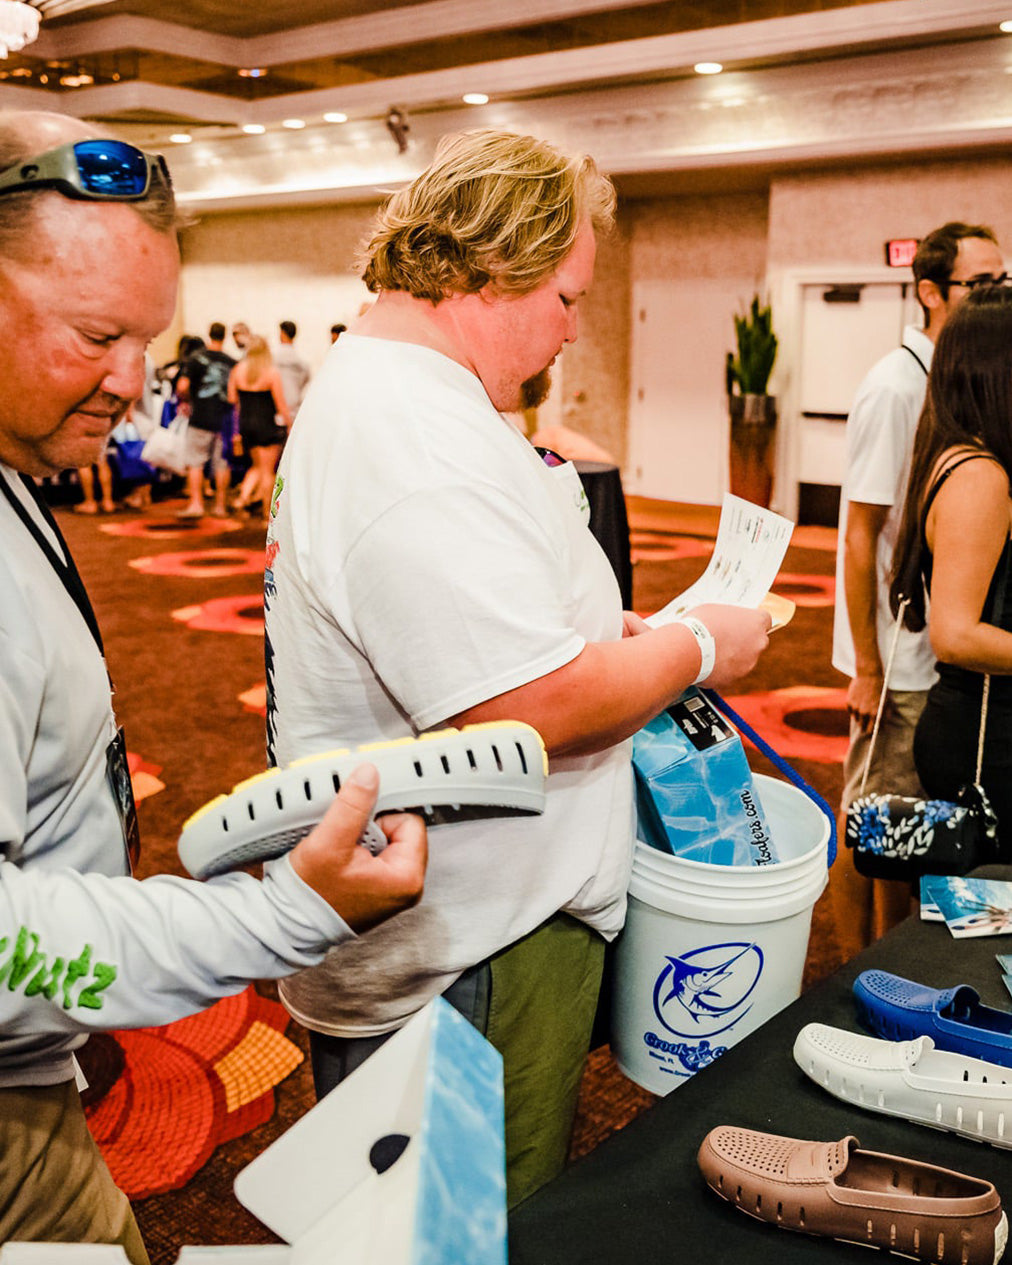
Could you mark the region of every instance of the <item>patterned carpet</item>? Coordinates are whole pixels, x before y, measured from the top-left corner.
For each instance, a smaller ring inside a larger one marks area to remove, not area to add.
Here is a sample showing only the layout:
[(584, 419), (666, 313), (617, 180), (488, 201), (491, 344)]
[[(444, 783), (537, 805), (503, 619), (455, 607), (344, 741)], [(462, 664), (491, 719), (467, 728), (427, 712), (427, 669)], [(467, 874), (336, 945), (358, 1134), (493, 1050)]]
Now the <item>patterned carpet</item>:
[[(174, 518), (182, 502), (166, 501), (147, 513), (87, 518), (57, 510), (102, 625), (138, 794), (143, 846), (141, 873), (182, 872), (174, 849), (180, 823), (199, 806), (263, 766), (262, 530), (258, 524), (208, 519), (195, 525)], [(260, 986), (192, 1021), (94, 1041), (86, 1059), (94, 1084), (89, 1100), (92, 1123), (119, 1180), (130, 1189), (154, 1265), (172, 1263), (182, 1243), (268, 1243), (276, 1240), (237, 1204), (230, 1190), (234, 1173), (296, 1120), (313, 1103), (305, 1034), (274, 1004), (271, 986)], [(838, 799), (845, 726), (840, 677), (829, 665), (834, 532), (799, 529), (775, 589), (798, 602), (790, 627), (775, 634), (759, 669), (728, 698), (830, 803)], [(716, 512), (630, 498), (635, 608), (644, 614), (656, 609), (702, 573), (716, 532)], [(621, 1076), (605, 1044), (591, 1054), (583, 1081), (572, 1157), (584, 1155), (654, 1101), (651, 1095)], [(844, 960), (826, 898), (816, 906), (806, 971), (807, 984), (829, 973)], [(758, 755), (752, 767), (768, 771)]]

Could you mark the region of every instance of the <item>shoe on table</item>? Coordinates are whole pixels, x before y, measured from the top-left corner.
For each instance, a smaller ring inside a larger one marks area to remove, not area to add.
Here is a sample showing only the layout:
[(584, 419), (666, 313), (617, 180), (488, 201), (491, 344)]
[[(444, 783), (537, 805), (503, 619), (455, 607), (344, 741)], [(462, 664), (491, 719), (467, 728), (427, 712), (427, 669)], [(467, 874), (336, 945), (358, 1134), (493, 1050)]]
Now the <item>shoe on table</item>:
[(812, 1022), (800, 1030), (794, 1046), (794, 1060), (809, 1077), (829, 1093), (853, 1105), (952, 1132), (1005, 1149), (1012, 1148), (1012, 1069), (964, 1055), (935, 1049), (933, 1040), (926, 1036), (903, 1042), (888, 1041)]
[(1007, 1242), (1007, 1221), (993, 1183), (903, 1157), (862, 1150), (853, 1135), (831, 1143), (793, 1139), (730, 1126), (718, 1126), (704, 1138), (697, 1157), (701, 1174), (714, 1192), (749, 1215), (776, 1227), (872, 1246), (941, 1265), (997, 1265)]
[(944, 990), (937, 990), (879, 970), (866, 970), (859, 975), (852, 986), (859, 1019), (874, 1033), (889, 1040), (910, 1040), (923, 1035), (930, 1036), (937, 1048), (1012, 1067), (1012, 1013), (981, 1005), (977, 991), (965, 984)]

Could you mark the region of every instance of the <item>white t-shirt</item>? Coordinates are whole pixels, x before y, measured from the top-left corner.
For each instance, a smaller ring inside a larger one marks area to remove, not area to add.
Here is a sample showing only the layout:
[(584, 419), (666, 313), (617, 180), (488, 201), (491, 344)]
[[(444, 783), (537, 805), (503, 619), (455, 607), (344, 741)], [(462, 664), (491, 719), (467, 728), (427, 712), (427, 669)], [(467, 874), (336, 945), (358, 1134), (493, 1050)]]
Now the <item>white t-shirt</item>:
[(292, 344), (280, 343), (272, 354), (279, 373), (286, 403), (293, 419), (300, 405), (310, 378), (310, 371), (308, 365), (302, 358)]
[[(478, 703), (552, 672), (578, 656), (586, 642), (621, 638), (621, 600), (613, 573), (581, 513), (582, 489), (567, 467), (548, 469), (522, 435), (493, 408), (478, 378), (456, 363), (424, 347), (345, 334), (313, 382), (282, 459), (276, 517), (269, 533), (265, 582), (270, 744), (278, 764), (332, 748), (417, 734)], [(542, 817), (459, 823), (432, 831), (425, 894), (420, 904), (287, 982), (281, 993), (291, 1012), (312, 1028), (338, 1035), (370, 1035), (397, 1027), (468, 968), (521, 937), (563, 909), (612, 938), (622, 926), (632, 844), (632, 784), (628, 742), (594, 756), (553, 759), (546, 811)]]
[[(845, 475), (841, 493), (836, 572), (836, 603), (834, 615), (833, 666), (852, 678), (855, 674), (855, 655), (847, 612), (843, 565), (848, 501), (891, 507), (877, 542), (877, 634), (880, 657), (885, 667), (895, 626), (889, 607), (889, 575), (903, 507), (915, 432), (924, 401), (934, 345), (924, 332), (910, 325), (904, 331), (902, 346), (887, 354), (871, 369), (859, 388), (847, 423)], [(901, 691), (928, 690), (936, 679), (935, 660), (927, 632), (915, 633), (902, 629), (889, 679), (889, 688)]]

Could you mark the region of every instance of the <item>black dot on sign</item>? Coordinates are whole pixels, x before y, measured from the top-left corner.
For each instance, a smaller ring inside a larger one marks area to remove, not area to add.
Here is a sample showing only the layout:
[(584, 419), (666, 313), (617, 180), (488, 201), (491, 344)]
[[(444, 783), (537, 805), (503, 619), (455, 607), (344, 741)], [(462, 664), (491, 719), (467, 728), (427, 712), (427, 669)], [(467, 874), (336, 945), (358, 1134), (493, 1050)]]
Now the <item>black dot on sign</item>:
[(372, 1146), (369, 1154), (370, 1162), (377, 1173), (381, 1174), (387, 1171), (402, 1155), (410, 1140), (409, 1135), (399, 1134), (389, 1134), (378, 1139)]

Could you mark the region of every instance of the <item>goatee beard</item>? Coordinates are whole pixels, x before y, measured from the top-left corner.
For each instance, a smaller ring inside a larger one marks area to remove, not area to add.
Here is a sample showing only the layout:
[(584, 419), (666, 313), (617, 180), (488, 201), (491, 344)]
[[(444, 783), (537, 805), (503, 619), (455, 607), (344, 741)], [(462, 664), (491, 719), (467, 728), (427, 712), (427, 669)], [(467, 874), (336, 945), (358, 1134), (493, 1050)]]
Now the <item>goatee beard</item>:
[(552, 379), (550, 369), (547, 367), (536, 375), (521, 383), (520, 392), (521, 410), (537, 408), (546, 400), (550, 391)]

